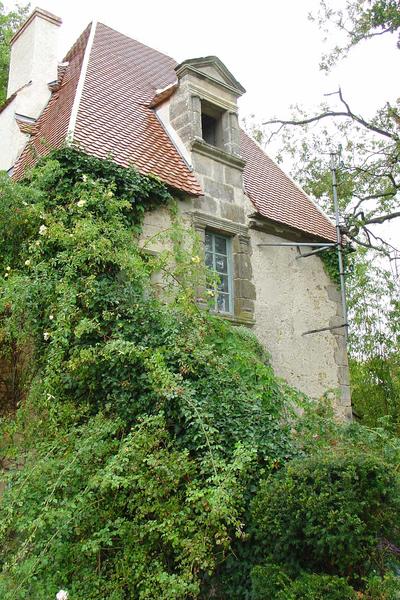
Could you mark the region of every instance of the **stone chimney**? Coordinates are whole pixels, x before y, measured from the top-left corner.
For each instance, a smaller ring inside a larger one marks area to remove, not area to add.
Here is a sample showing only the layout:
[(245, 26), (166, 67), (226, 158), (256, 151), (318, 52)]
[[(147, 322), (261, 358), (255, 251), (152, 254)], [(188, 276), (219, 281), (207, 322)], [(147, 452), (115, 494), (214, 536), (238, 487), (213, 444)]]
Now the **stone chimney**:
[(57, 79), (58, 55), (58, 30), (62, 22), (60, 18), (40, 8), (35, 8), (33, 12), (13, 37), (11, 41), (11, 53), (7, 97), (21, 90), (17, 95), (15, 107), (15, 112), (30, 119), (36, 119), (41, 113), (49, 99), (50, 95), (48, 84)]

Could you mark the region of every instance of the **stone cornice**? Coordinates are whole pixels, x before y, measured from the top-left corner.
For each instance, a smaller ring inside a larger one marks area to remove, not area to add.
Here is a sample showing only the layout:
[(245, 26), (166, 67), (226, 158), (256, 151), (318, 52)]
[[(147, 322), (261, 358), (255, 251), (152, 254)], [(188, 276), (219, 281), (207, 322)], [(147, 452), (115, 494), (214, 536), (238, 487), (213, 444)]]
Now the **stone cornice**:
[(302, 231), (281, 223), (273, 221), (257, 213), (249, 214), (249, 228), (267, 233), (295, 242), (316, 242), (327, 241), (326, 239), (306, 233)]
[(245, 165), (245, 161), (238, 156), (229, 153), (206, 142), (200, 138), (196, 138), (192, 143), (192, 151), (205, 156), (210, 157), (218, 161), (231, 167), (233, 167), (243, 171)]
[(239, 223), (216, 217), (210, 214), (196, 211), (191, 213), (194, 227), (203, 229), (208, 228), (221, 232), (240, 236), (244, 238), (249, 238), (248, 227)]
[[(213, 83), (223, 88), (238, 97), (242, 95), (245, 91), (243, 87), (233, 76), (217, 57), (207, 57), (204, 59), (195, 59), (183, 62), (175, 68), (175, 70), (179, 79), (186, 74), (195, 74), (196, 77), (207, 79)], [(208, 67), (213, 66), (227, 81), (222, 81), (203, 71), (200, 67)]]

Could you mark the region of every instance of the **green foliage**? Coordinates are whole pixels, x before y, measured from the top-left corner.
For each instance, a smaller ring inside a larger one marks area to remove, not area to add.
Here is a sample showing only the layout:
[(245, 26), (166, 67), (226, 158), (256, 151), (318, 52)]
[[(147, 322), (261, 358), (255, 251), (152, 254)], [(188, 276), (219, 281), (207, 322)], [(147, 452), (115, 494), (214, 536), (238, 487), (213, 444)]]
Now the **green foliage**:
[[(291, 405), (301, 396), (276, 379), (266, 354), (253, 334), (199, 309), (196, 300), (207, 273), (198, 258), (198, 244), (179, 223), (171, 196), (159, 181), (87, 156), (71, 148), (54, 152), (20, 184), (5, 178), (0, 181), (5, 220), (0, 223), (0, 273), (2, 280), (0, 299), (1, 347), (3, 354), (12, 345), (30, 349), (31, 376), (25, 381), (24, 399), (15, 417), (3, 420), (2, 455), (10, 462), (19, 459), (21, 469), (11, 469), (6, 492), (0, 506), (1, 596), (4, 600), (51, 597), (61, 586), (69, 590), (74, 598), (177, 598), (198, 597), (226, 564), (241, 564), (232, 552), (246, 546), (246, 509), (257, 488), (259, 475), (275, 469), (297, 451), (291, 440)], [(170, 207), (171, 228), (162, 238), (169, 250), (155, 257), (147, 254), (140, 237), (144, 212), (156, 206)], [(163, 273), (163, 291), (160, 298), (150, 283), (154, 273)]]
[(293, 461), (274, 477), (263, 482), (253, 505), (254, 518), (258, 525), (257, 535), (265, 549), (265, 553), (273, 562), (286, 565), (291, 575), (297, 575), (303, 570), (349, 578), (359, 586), (363, 577), (388, 566), (390, 557), (380, 542), (384, 539), (389, 539), (397, 545), (400, 538), (398, 519), (400, 505), (399, 482), (398, 477), (388, 462), (375, 454), (359, 451), (351, 447), (347, 450), (318, 453), (314, 456)]
[[(0, 352), (4, 359), (17, 349), (23, 375), (15, 412), (0, 422), (0, 455), (9, 472), (0, 505), (0, 595), (4, 600), (47, 599), (61, 588), (69, 589), (71, 600), (213, 598), (247, 600), (253, 597), (320, 598), (346, 597), (349, 585), (340, 575), (355, 581), (365, 594), (369, 584), (359, 578), (371, 575), (371, 591), (390, 569), (390, 544), (397, 544), (398, 530), (392, 513), (398, 509), (397, 474), (392, 467), (400, 462), (400, 446), (384, 429), (341, 428), (334, 420), (327, 401), (316, 406), (275, 377), (267, 354), (251, 331), (222, 320), (197, 304), (208, 273), (201, 261), (199, 242), (180, 224), (177, 206), (161, 181), (94, 159), (70, 148), (51, 153), (21, 184), (0, 178)], [(153, 257), (141, 236), (144, 211), (162, 206), (172, 226), (160, 236), (166, 250)], [(265, 569), (273, 561), (276, 576), (265, 582)], [(152, 277), (162, 272), (162, 291), (153, 288)], [(254, 595), (266, 593), (276, 585), (276, 596)]]
[(279, 565), (269, 564), (268, 565), (255, 567), (252, 572), (253, 600), (357, 600), (357, 595), (353, 588), (349, 585), (345, 579), (335, 576), (311, 574), (304, 573), (295, 579), (291, 579)]
[(377, 356), (360, 361), (350, 360), (350, 371), (352, 386), (352, 401), (355, 412), (362, 422), (368, 426), (376, 427), (385, 417), (388, 427), (400, 436), (400, 366), (398, 353), (395, 352), (385, 357)]
[(11, 11), (6, 11), (3, 2), (0, 2), (0, 107), (6, 99), (10, 54), (9, 44), (13, 35), (25, 19), (28, 13), (30, 4), (22, 6), (18, 5)]
[(231, 463), (218, 462), (214, 475), (205, 476), (201, 464), (191, 459), (187, 450), (177, 450), (167, 430), (162, 416), (146, 417), (128, 431), (120, 420), (106, 418), (100, 414), (83, 425), (73, 427), (55, 439), (39, 444), (34, 455), (28, 455), (23, 471), (18, 471), (11, 477), (2, 504), (1, 545), (3, 549), (1, 561), (0, 596), (5, 599), (33, 597), (38, 600), (53, 598), (60, 587), (67, 587), (72, 599), (125, 598), (153, 599), (197, 597), (199, 589), (199, 573), (212, 570), (216, 560), (221, 560), (229, 547), (231, 531), (241, 536), (242, 525), (239, 519), (244, 485), (251, 454), (238, 446)]
[(330, 53), (323, 57), (321, 68), (327, 71), (333, 67), (340, 58), (346, 57), (350, 49), (364, 40), (387, 33), (395, 33), (400, 27), (400, 13), (398, 0), (354, 0), (346, 2), (345, 9), (333, 8), (331, 3), (324, 0), (320, 1), (320, 11), (316, 18), (311, 16), (311, 20), (317, 20), (320, 26), (327, 34), (331, 26), (337, 32), (343, 35), (343, 42), (337, 44)]

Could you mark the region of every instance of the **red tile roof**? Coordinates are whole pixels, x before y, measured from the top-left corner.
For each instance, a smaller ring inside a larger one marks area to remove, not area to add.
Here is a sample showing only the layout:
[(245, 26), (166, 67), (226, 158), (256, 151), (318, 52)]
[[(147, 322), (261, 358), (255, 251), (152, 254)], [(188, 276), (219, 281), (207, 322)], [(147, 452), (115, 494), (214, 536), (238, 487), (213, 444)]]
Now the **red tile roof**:
[(202, 192), (197, 180), (180, 155), (150, 105), (157, 90), (175, 82), (174, 60), (101, 24), (98, 24), (91, 53), (76, 124), (74, 139), (83, 151), (104, 158), (108, 157), (123, 166), (133, 165), (141, 172), (154, 174), (173, 187), (195, 195), (201, 195)]
[(16, 163), (13, 172), (13, 178), (18, 179), (22, 177), (26, 168), (34, 164), (38, 155), (43, 155), (55, 148), (61, 147), (65, 141), (73, 104), (81, 70), (84, 54), (91, 28), (90, 24), (71, 49), (64, 59), (69, 63), (62, 76), (59, 91), (53, 92), (46, 107), (36, 123), (36, 132), (27, 145)]
[(241, 130), (241, 155), (246, 162), (243, 176), (245, 191), (259, 213), (263, 216), (278, 223), (282, 223), (300, 231), (325, 239), (336, 241), (336, 231), (331, 221), (279, 167), (263, 150), (258, 144)]
[[(124, 166), (133, 166), (145, 174), (153, 173), (172, 187), (193, 195), (201, 195), (202, 191), (196, 178), (178, 151), (152, 108), (161, 90), (170, 89), (177, 80), (175, 71), (176, 63), (173, 59), (101, 24), (97, 24), (88, 62), (74, 130), (73, 140), (83, 151), (101, 158), (109, 158)], [(244, 174), (245, 190), (259, 214), (271, 220), (324, 239), (335, 240), (335, 231), (331, 222), (264, 152), (258, 145), (242, 132), (241, 151), (246, 163)], [(37, 123), (37, 131), (15, 165), (13, 177), (20, 178), (26, 167), (32, 165), (36, 157), (62, 145), (66, 138), (76, 91), (91, 27), (89, 25), (65, 58), (69, 63), (64, 71), (62, 79)]]

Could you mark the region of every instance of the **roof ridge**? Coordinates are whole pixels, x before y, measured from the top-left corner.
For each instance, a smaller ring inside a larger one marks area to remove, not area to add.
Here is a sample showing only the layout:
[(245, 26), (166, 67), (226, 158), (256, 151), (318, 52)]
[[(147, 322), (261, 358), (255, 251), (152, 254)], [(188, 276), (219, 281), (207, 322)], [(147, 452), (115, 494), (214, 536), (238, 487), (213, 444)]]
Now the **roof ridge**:
[(73, 141), (74, 134), (76, 125), (80, 102), (81, 100), (90, 58), (97, 26), (97, 21), (93, 20), (90, 24), (90, 32), (86, 44), (78, 82), (76, 89), (69, 121), (67, 132), (67, 140)]

